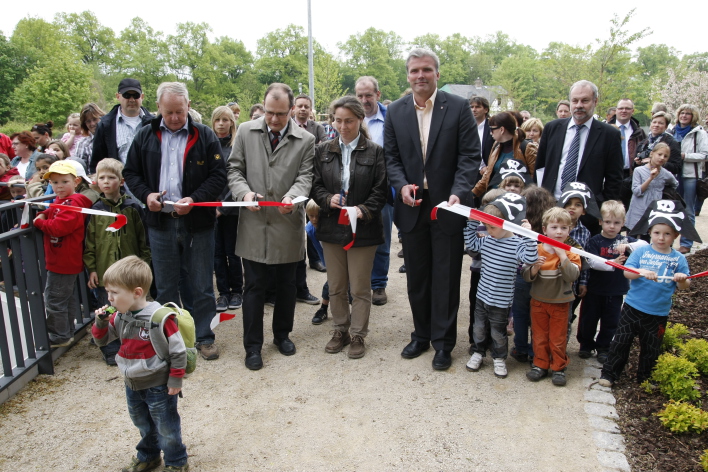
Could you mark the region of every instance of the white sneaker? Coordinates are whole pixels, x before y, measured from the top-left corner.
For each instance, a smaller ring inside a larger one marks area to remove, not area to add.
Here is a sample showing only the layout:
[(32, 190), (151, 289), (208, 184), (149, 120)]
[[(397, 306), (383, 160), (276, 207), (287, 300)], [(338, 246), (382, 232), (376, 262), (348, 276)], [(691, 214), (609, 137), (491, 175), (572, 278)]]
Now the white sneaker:
[(508, 373), (507, 372), (506, 364), (504, 359), (495, 359), (493, 360), (494, 364), (494, 375), (500, 378), (506, 378)]
[(479, 370), (482, 364), (483, 358), (483, 356), (479, 353), (475, 352), (471, 357), (467, 364), (466, 365), (467, 370), (470, 371), (475, 372)]

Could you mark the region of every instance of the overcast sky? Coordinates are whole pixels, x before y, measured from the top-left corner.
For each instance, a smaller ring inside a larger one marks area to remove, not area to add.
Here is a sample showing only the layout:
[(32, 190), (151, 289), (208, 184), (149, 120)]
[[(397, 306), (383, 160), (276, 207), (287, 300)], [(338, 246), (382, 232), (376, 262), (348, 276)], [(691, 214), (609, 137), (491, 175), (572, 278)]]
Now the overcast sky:
[[(633, 1), (599, 0), (576, 3), (554, 0), (540, 1), (529, 0), (522, 2), (517, 0), (476, 2), (456, 0), (430, 4), (426, 11), (412, 9), (425, 2), (412, 2), (359, 0), (355, 2), (312, 0), (313, 37), (329, 51), (338, 54), (337, 43), (346, 41), (350, 35), (365, 31), (369, 27), (395, 32), (407, 41), (425, 33), (434, 33), (444, 37), (457, 32), (468, 37), (489, 35), (501, 30), (519, 43), (526, 44), (540, 51), (553, 41), (585, 46), (609, 35), (610, 20), (615, 13), (622, 19), (633, 7), (637, 9), (628, 29), (634, 33), (648, 26), (654, 33), (631, 48), (664, 43), (685, 54), (706, 51), (698, 20), (693, 24), (685, 22), (686, 16), (698, 13), (696, 5), (684, 7), (689, 12), (680, 12), (669, 4), (656, 1)], [(57, 1), (37, 0), (3, 9), (2, 31), (8, 38), (21, 18), (32, 16), (52, 21), (56, 12), (80, 12), (90, 8), (102, 24), (112, 28), (117, 34), (127, 26), (133, 17), (139, 16), (156, 30), (168, 34), (174, 33), (176, 24), (187, 21), (208, 23), (213, 30), (213, 36), (228, 36), (242, 41), (250, 51), (255, 52), (257, 40), (268, 32), (285, 27), (291, 23), (302, 26), (307, 33), (307, 0), (231, 1), (202, 0), (197, 2), (178, 0), (167, 2), (110, 2), (65, 4)]]

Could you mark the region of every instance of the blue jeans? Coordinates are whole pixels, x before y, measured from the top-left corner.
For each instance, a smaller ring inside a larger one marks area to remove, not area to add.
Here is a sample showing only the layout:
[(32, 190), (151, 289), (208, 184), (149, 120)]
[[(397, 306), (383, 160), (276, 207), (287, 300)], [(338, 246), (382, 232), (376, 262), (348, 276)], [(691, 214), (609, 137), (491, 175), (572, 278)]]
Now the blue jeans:
[(382, 216), (384, 237), (385, 241), (377, 247), (374, 259), (374, 263), (371, 276), (371, 286), (372, 290), (386, 288), (388, 279), (388, 274), (390, 262), (391, 232), (392, 232), (393, 212), (394, 210), (392, 205), (386, 203), (382, 210)]
[(139, 430), (141, 439), (136, 447), (138, 461), (147, 462), (160, 458), (160, 451), (164, 452), (164, 461), (166, 466), (175, 466), (180, 467), (186, 464), (188, 456), (185, 445), (182, 443), (180, 417), (177, 409), (178, 395), (169, 395), (167, 385), (163, 385), (141, 390), (133, 390), (126, 386), (126, 396), (129, 415), (133, 423)]
[(215, 336), (209, 325), (216, 313), (212, 274), (214, 270), (214, 230), (210, 229), (192, 233), (188, 232), (182, 218), (175, 219), (169, 218), (166, 231), (149, 226), (149, 231), (158, 302), (162, 304), (169, 302), (180, 304), (180, 272), (183, 268), (189, 275), (188, 283), (193, 301), (193, 307), (186, 307), (191, 313), (195, 322), (196, 344), (210, 344), (214, 342)]
[[(689, 178), (683, 177), (683, 197), (686, 203), (686, 212), (691, 222), (695, 227), (695, 211), (696, 189), (696, 178)], [(681, 246), (690, 248), (694, 244), (691, 240), (681, 237), (680, 242)]]

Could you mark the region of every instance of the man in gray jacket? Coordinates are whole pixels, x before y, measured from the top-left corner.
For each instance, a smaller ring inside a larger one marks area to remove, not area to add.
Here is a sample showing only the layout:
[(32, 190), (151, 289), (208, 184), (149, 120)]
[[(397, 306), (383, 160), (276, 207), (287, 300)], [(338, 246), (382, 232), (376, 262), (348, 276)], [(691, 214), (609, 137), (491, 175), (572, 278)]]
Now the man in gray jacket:
[(293, 327), (296, 298), (295, 274), (297, 263), (305, 256), (305, 223), (304, 204), (292, 205), (293, 198), (309, 195), (311, 187), (315, 137), (298, 126), (289, 118), (294, 99), (292, 90), (286, 84), (274, 83), (266, 90), (264, 101), (265, 117), (240, 124), (227, 168), (229, 187), (235, 201), (247, 201), (264, 200), (284, 203), (283, 207), (247, 207), (249, 211), (241, 212), (235, 253), (242, 258), (245, 278), (243, 309), (245, 364), (251, 371), (262, 368), (263, 318), (266, 289), (269, 282), (269, 267), (274, 267), (277, 291), (273, 317), (274, 343), (283, 355), (293, 355), (297, 349), (288, 336)]

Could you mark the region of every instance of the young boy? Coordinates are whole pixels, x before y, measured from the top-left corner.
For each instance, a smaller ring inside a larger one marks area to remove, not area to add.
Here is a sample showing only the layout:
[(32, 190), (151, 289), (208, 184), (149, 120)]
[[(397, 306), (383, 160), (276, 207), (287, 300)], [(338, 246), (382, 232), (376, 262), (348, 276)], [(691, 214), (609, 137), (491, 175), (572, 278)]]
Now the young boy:
[[(84, 215), (73, 211), (69, 211), (54, 207), (50, 207), (37, 215), (33, 222), (34, 226), (44, 233), (44, 247), (47, 278), (44, 296), (47, 318), (47, 327), (51, 347), (62, 347), (70, 345), (73, 341), (74, 327), (74, 317), (79, 309), (75, 292), (75, 286), (78, 274), (83, 270)], [(54, 203), (84, 208), (91, 208), (91, 202), (88, 198), (74, 192), (80, 181), (75, 167), (67, 161), (58, 161), (51, 165), (43, 178), (49, 181), (57, 197)]]
[[(469, 220), (464, 231), (467, 250), (481, 253), (482, 259), (481, 277), (477, 288), (473, 330), (474, 351), (466, 366), (469, 371), (479, 371), (491, 341), (491, 352), (493, 359), (495, 377), (504, 378), (508, 375), (505, 363), (508, 353), (507, 325), (509, 310), (512, 304), (518, 260), (526, 264), (534, 264), (538, 256), (535, 242), (525, 237), (517, 236), (501, 227), (486, 223), (486, 230), (490, 236), (480, 237), (477, 232), (479, 221)], [(530, 225), (523, 219), (525, 215), (525, 201), (522, 196), (511, 193), (506, 193), (484, 208), (485, 213), (516, 223), (523, 222), (522, 226), (530, 230)]]
[(103, 278), (109, 301), (117, 312), (107, 316), (104, 308), (96, 311), (96, 322), (92, 328), (92, 333), (97, 345), (102, 346), (116, 339), (120, 340), (121, 346), (116, 358), (124, 379), (129, 414), (142, 439), (136, 446), (137, 454), (123, 472), (141, 472), (153, 470), (161, 465), (161, 449), (164, 454), (165, 472), (189, 471), (186, 448), (182, 441), (180, 419), (177, 407), (177, 396), (181, 391), (187, 360), (186, 347), (173, 316), (164, 321), (164, 335), (169, 346), (169, 358), (163, 361), (157, 356), (150, 337), (154, 330), (137, 325), (135, 321), (150, 321), (153, 313), (162, 306), (156, 302), (147, 302), (146, 295), (152, 282), (152, 273), (148, 264), (136, 256), (129, 256), (118, 261), (107, 269)]
[[(538, 247), (538, 262), (531, 266), (525, 267), (523, 271), (524, 280), (531, 283), (531, 328), (533, 335), (533, 343), (534, 359), (532, 368), (526, 375), (529, 380), (538, 381), (547, 376), (549, 367), (553, 370), (552, 383), (557, 386), (564, 386), (566, 382), (565, 370), (568, 363), (566, 350), (568, 331), (569, 306), (574, 299), (572, 284), (578, 278), (581, 264), (580, 257), (575, 254), (542, 242)], [(563, 208), (553, 207), (543, 214), (542, 225), (544, 234), (555, 241), (564, 242), (568, 236), (572, 222), (571, 216)]]
[[(598, 362), (602, 364), (607, 361), (607, 354), (619, 320), (623, 298), (629, 289), (629, 280), (624, 277), (622, 270), (617, 270), (606, 264), (598, 263), (589, 258), (589, 276), (587, 293), (583, 300), (581, 308), (577, 334), (577, 339), (580, 344), (579, 357), (588, 358), (592, 356), (592, 351), (596, 349)], [(601, 233), (590, 238), (586, 250), (591, 253), (623, 265), (627, 257), (624, 253), (646, 243), (631, 237), (624, 237), (619, 234), (625, 222), (625, 208), (621, 201), (609, 200), (602, 203), (600, 224), (602, 229)], [(595, 338), (598, 322), (600, 322), (600, 330)]]
[(610, 387), (618, 380), (627, 362), (634, 337), (638, 335), (640, 340), (640, 354), (636, 381), (640, 383), (648, 379), (659, 355), (674, 291), (688, 289), (690, 285), (688, 264), (683, 254), (672, 248), (674, 240), (681, 234), (688, 238), (698, 236), (680, 203), (668, 200), (660, 200), (652, 203), (647, 209), (643, 217), (631, 231), (635, 234), (648, 230), (652, 244), (639, 247), (629, 256), (624, 265), (637, 270), (638, 274), (625, 271), (624, 276), (631, 281), (629, 291), (626, 296), (615, 335), (612, 340), (607, 360), (603, 366), (600, 385)]
[[(105, 272), (115, 261), (127, 256), (136, 255), (149, 264), (151, 257), (150, 251), (147, 245), (145, 229), (143, 225), (144, 212), (139, 203), (122, 189), (124, 180), (122, 175), (123, 165), (120, 161), (110, 158), (105, 158), (98, 163), (96, 177), (101, 198), (93, 205), (93, 209), (127, 215), (127, 224), (115, 232), (106, 231), (107, 226), (113, 222), (111, 218), (101, 217), (91, 217), (86, 228), (86, 236), (83, 260), (89, 274), (88, 286), (96, 291), (98, 306), (106, 305), (108, 299), (102, 278)], [(121, 343), (117, 340), (100, 349), (107, 365), (116, 366), (115, 357)]]

